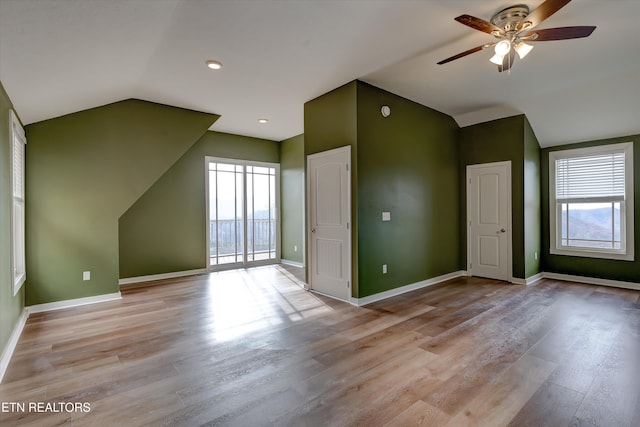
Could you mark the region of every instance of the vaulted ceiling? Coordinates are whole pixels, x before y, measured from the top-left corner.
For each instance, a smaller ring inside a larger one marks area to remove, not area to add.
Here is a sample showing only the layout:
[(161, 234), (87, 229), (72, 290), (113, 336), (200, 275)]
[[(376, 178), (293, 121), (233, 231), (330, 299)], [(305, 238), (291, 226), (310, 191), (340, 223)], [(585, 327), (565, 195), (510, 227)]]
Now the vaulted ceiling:
[[(542, 146), (547, 146), (640, 133), (640, 0), (574, 0), (543, 23), (540, 28), (580, 25), (598, 26), (590, 38), (536, 43), (534, 50), (507, 73), (499, 73), (489, 59), (491, 52), (483, 51), (441, 66), (437, 61), (494, 39), (490, 36), (455, 22), (454, 17), (465, 13), (488, 20), (494, 13), (514, 3), (496, 0), (141, 0), (0, 0), (0, 79), (25, 125), (132, 97), (221, 115), (212, 130), (279, 140), (303, 133), (303, 103), (356, 78), (451, 115), (462, 126), (522, 113), (528, 116)], [(213, 72), (204, 65), (208, 59), (221, 61), (224, 68)], [(540, 5), (541, 0), (526, 1), (531, 10)], [(259, 118), (268, 118), (267, 124), (258, 123)]]

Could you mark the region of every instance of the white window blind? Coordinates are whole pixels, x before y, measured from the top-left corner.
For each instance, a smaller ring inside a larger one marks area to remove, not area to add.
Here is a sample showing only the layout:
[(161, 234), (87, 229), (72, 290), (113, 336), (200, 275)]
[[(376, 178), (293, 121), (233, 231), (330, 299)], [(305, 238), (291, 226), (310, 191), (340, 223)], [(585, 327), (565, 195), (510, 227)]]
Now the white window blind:
[(557, 202), (566, 201), (591, 201), (595, 202), (602, 199), (611, 200), (624, 200), (625, 192), (625, 151), (587, 156), (556, 159), (556, 198)]
[(24, 142), (18, 136), (14, 134), (13, 143), (13, 196), (22, 199), (24, 198), (24, 173), (23, 169), (24, 161)]
[(11, 232), (12, 238), (11, 255), (13, 271), (13, 294), (15, 295), (25, 281), (26, 277), (25, 242), (25, 149), (26, 139), (24, 131), (14, 112), (10, 110), (11, 136), (11, 160), (11, 172), (12, 204), (13, 206), (11, 218), (12, 225)]

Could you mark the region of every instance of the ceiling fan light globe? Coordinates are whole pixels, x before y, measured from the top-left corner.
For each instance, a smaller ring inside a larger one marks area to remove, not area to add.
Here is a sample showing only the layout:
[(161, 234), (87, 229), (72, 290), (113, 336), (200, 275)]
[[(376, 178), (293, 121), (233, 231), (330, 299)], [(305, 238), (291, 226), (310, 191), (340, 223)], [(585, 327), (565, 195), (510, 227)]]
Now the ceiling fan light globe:
[(518, 54), (520, 59), (523, 59), (533, 48), (534, 47), (523, 42), (519, 42), (515, 47), (515, 49)]
[(495, 55), (490, 58), (490, 62), (491, 62), (497, 65), (502, 65), (503, 63), (504, 55), (500, 55), (496, 53)]
[(218, 61), (214, 60), (207, 60), (206, 63), (207, 67), (210, 69), (214, 70), (218, 70), (222, 68), (222, 63)]
[(510, 42), (507, 40), (501, 40), (501, 41), (497, 43), (495, 47), (495, 51), (496, 55), (500, 55), (503, 56), (510, 52), (511, 46)]

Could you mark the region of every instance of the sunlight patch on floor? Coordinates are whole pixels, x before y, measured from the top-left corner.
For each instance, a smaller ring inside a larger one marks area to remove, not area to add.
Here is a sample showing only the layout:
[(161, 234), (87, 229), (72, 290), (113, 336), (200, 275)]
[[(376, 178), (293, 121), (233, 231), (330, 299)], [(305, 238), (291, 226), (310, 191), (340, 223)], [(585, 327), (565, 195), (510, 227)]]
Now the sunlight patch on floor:
[(286, 328), (286, 324), (300, 321), (326, 314), (334, 309), (323, 302), (319, 297), (304, 289), (304, 283), (280, 266), (267, 266), (269, 267), (234, 270), (212, 273), (209, 277), (208, 294), (208, 311), (211, 317), (211, 339), (217, 343), (237, 339), (250, 333), (280, 325)]

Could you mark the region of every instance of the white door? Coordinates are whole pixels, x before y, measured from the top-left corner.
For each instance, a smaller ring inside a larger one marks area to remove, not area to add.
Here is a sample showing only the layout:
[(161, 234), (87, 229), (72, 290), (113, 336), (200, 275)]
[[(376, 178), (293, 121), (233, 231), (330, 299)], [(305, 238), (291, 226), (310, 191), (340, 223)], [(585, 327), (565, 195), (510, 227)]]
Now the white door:
[(468, 237), (468, 270), (470, 275), (501, 280), (510, 281), (512, 276), (511, 233), (511, 161), (467, 166), (467, 215)]
[(310, 288), (316, 292), (344, 300), (349, 300), (351, 293), (350, 285), (351, 275), (351, 239), (349, 223), (350, 219), (350, 147), (348, 146), (308, 156), (307, 163), (309, 205), (309, 268)]

